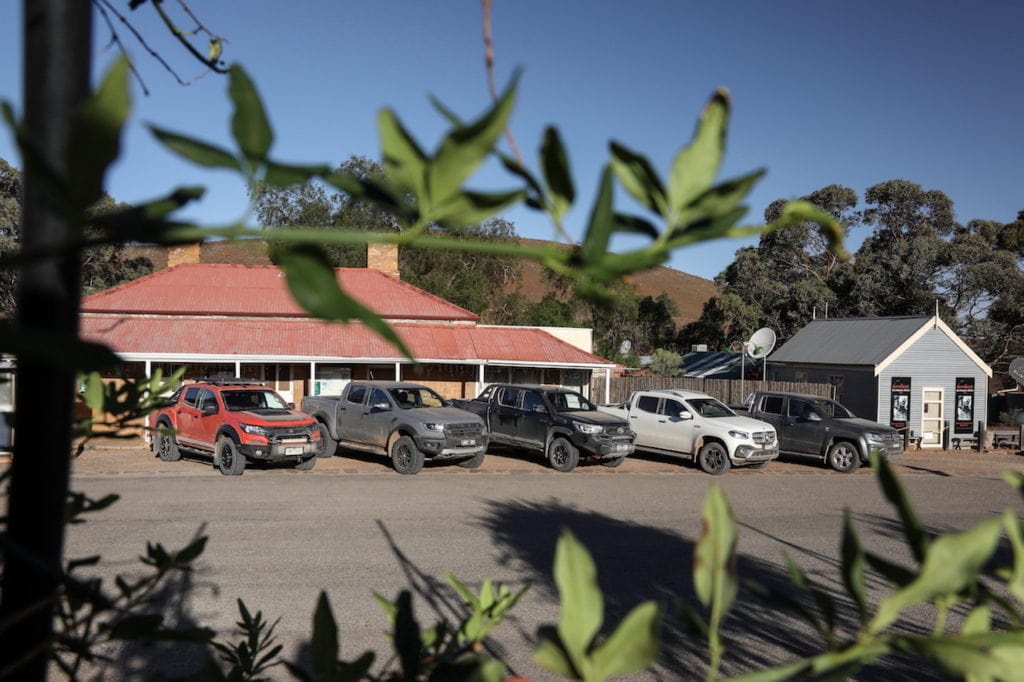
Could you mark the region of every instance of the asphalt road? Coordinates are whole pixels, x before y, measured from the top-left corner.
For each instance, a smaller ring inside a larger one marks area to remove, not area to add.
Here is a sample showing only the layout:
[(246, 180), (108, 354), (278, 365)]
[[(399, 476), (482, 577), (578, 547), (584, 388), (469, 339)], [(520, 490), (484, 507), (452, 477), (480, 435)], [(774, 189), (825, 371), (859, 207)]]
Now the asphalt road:
[[(635, 459), (614, 470), (594, 465), (559, 475), (528, 456), (490, 456), (479, 471), (430, 466), (417, 476), (401, 476), (389, 470), (381, 457), (339, 457), (320, 461), (312, 472), (250, 468), (242, 477), (223, 477), (202, 460), (162, 463), (140, 448), (88, 451), (75, 464), (74, 487), (95, 496), (117, 491), (120, 502), (68, 531), (68, 557), (102, 553), (101, 576), (134, 571), (148, 540), (179, 548), (200, 532), (210, 537), (196, 572), (164, 596), (179, 622), (197, 621), (228, 633), (237, 619), (236, 597), (280, 623), (276, 631), (289, 659), (301, 658), (318, 593), (327, 591), (339, 626), (342, 658), (352, 659), (368, 648), (387, 658), (386, 619), (370, 592), (395, 597), (401, 589), (412, 589), (420, 625), (459, 617), (443, 574), (449, 570), (475, 588), (484, 577), (532, 589), (493, 636), (493, 646), (519, 673), (538, 679), (553, 679), (528, 658), (538, 625), (557, 621), (557, 597), (550, 577), (555, 543), (561, 528), (570, 528), (594, 554), (605, 598), (606, 622), (617, 622), (633, 605), (651, 598), (670, 605), (681, 599), (696, 606), (690, 570), (704, 496), (711, 483), (722, 484), (741, 527), (739, 574), (776, 590), (788, 589), (784, 555), (790, 556), (827, 589), (839, 590), (838, 539), (844, 509), (850, 509), (865, 545), (896, 560), (907, 560), (892, 508), (884, 501), (870, 470), (843, 476), (811, 465), (773, 462), (765, 471), (735, 471), (714, 479), (675, 461)], [(1020, 496), (998, 479), (1000, 469), (1022, 468), (1023, 457), (966, 453), (910, 453), (896, 466), (928, 529), (939, 532), (963, 528), (1009, 507), (1020, 509)], [(794, 619), (763, 607), (744, 592), (730, 617), (727, 674), (746, 671), (808, 651), (814, 637)], [(660, 665), (644, 679), (703, 679), (705, 653), (676, 617), (668, 615)], [(173, 673), (186, 671), (195, 661), (178, 648), (171, 652), (121, 650), (103, 679), (137, 679), (159, 667)], [(865, 672), (861, 679), (928, 678), (929, 672), (901, 660)], [(903, 626), (924, 628), (928, 613), (916, 613)], [(274, 679), (290, 677), (279, 667)], [(871, 582), (876, 597), (882, 583)]]

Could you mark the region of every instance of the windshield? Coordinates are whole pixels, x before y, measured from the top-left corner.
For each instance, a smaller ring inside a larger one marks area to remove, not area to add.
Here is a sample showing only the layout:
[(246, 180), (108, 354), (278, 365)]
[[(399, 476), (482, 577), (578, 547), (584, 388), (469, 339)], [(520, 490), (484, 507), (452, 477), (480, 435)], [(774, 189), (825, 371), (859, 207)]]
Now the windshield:
[(411, 409), (429, 407), (440, 407), (445, 405), (444, 399), (432, 390), (425, 387), (398, 387), (393, 388), (388, 391), (395, 403), (402, 409)]
[(699, 398), (697, 399), (691, 399), (686, 401), (691, 410), (702, 416), (710, 418), (735, 416), (735, 414), (729, 407), (717, 400), (712, 398)]
[(593, 411), (597, 409), (591, 402), (578, 393), (569, 391), (555, 392), (547, 393), (547, 397), (550, 402), (557, 412), (576, 411)]
[(244, 390), (222, 391), (222, 397), (225, 407), (229, 411), (239, 411), (265, 408), (282, 409), (290, 409), (281, 397), (273, 391), (268, 389), (264, 390), (255, 389), (253, 390)]
[(814, 407), (820, 414), (836, 418), (854, 418), (854, 415), (846, 408), (840, 404), (830, 400), (819, 400), (814, 402)]

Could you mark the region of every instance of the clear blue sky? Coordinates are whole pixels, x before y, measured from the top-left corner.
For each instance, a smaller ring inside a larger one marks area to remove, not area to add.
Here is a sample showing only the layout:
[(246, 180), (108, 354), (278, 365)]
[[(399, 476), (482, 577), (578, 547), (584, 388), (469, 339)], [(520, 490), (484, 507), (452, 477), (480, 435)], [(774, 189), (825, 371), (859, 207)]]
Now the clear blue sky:
[[(698, 113), (716, 86), (729, 87), (735, 103), (723, 178), (766, 167), (769, 174), (753, 193), (748, 221), (759, 221), (765, 206), (776, 198), (794, 198), (834, 182), (852, 187), (860, 197), (869, 185), (900, 177), (949, 194), (962, 223), (975, 218), (1011, 222), (1024, 204), (1024, 3), (997, 1), (719, 2), (572, 0), (494, 0), (493, 20), (498, 82), (503, 85), (517, 66), (525, 69), (511, 129), (533, 168), (543, 128), (552, 123), (560, 127), (570, 155), (580, 199), (567, 224), (578, 238), (612, 138), (646, 154), (663, 173), (692, 132)], [(337, 163), (354, 154), (379, 157), (375, 121), (377, 109), (391, 106), (425, 147), (434, 148), (444, 124), (426, 99), (430, 92), (467, 119), (487, 106), (479, 2), (397, 2), (189, 0), (206, 25), (229, 40), (224, 57), (244, 64), (262, 93), (276, 131), (275, 157), (286, 161)], [(230, 109), (224, 79), (211, 74), (188, 87), (181, 87), (125, 33), (121, 32), (152, 94), (145, 98), (136, 86), (135, 113), (122, 158), (109, 178), (108, 191), (118, 200), (132, 202), (151, 198), (183, 183), (209, 186), (208, 198), (188, 215), (211, 223), (232, 220), (245, 212), (245, 190), (234, 176), (197, 169), (162, 151), (140, 124), (145, 121), (227, 145)], [(0, 17), (0, 95), (21, 110), (21, 4), (8, 0)], [(669, 265), (709, 279), (721, 271), (744, 242), (724, 240), (679, 251)], [(185, 78), (200, 72), (157, 28), (148, 6), (129, 15)], [(518, 210), (509, 214), (521, 236), (551, 239), (553, 231), (540, 214)], [(104, 50), (110, 31), (96, 18), (96, 64), (108, 65), (115, 50)], [(473, 183), (482, 189), (510, 186), (495, 170), (487, 167)], [(0, 156), (21, 166), (8, 133), (0, 136)], [(126, 12), (127, 0), (113, 0)]]

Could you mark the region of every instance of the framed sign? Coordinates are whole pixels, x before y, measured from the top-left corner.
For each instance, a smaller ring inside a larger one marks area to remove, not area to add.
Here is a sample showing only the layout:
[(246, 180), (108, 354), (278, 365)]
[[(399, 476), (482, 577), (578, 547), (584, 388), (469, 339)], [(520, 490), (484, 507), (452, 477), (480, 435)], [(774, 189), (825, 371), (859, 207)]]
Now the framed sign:
[(893, 428), (904, 429), (908, 426), (910, 412), (911, 380), (909, 377), (893, 377), (891, 381), (890, 424)]
[(973, 377), (956, 377), (955, 382), (955, 399), (954, 434), (969, 434), (974, 432), (974, 398), (975, 382)]

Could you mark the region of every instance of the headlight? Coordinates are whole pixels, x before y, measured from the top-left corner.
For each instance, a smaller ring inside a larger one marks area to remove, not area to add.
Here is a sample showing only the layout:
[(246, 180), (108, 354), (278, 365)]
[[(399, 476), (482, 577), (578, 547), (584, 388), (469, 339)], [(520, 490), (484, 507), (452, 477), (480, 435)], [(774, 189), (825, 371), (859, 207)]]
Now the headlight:
[(580, 422), (573, 422), (573, 426), (579, 431), (583, 433), (590, 434), (594, 434), (601, 433), (603, 429), (600, 425), (588, 424)]
[(867, 433), (867, 438), (872, 441), (881, 442), (885, 439), (881, 433), (872, 432)]
[(244, 423), (240, 425), (242, 430), (249, 434), (265, 436), (269, 436), (269, 430), (262, 426)]
[(734, 438), (742, 440), (749, 439), (749, 433), (735, 430), (731, 430), (733, 431), (729, 431), (729, 435)]
[(439, 432), (444, 432), (444, 424), (438, 423), (425, 423), (424, 426), (427, 430)]

